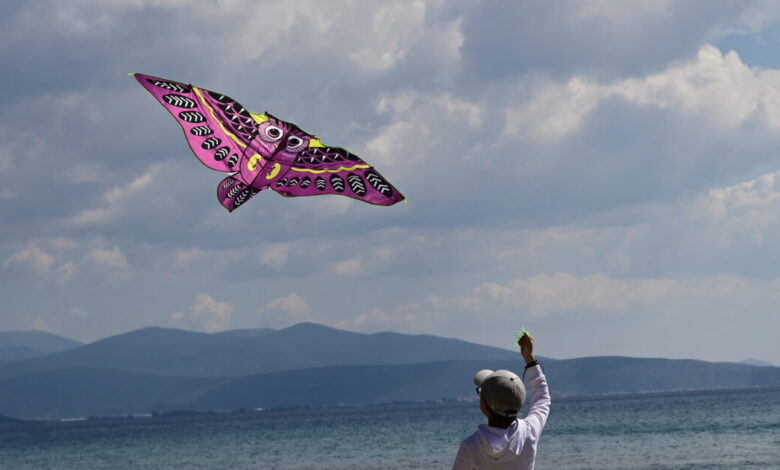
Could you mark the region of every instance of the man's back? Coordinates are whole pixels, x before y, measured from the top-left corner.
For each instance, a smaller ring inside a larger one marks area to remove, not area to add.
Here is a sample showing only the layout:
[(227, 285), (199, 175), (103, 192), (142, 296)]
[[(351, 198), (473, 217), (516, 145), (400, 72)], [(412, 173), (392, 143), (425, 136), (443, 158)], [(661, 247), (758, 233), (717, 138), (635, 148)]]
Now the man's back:
[(534, 365), (527, 368), (526, 373), (531, 385), (532, 403), (526, 418), (516, 420), (506, 428), (484, 425), (480, 425), (476, 431), (461, 443), (458, 454), (453, 465), (452, 470), (511, 469), (533, 470), (539, 438), (545, 425), (550, 411), (551, 401), (545, 375), (540, 365), (533, 360)]

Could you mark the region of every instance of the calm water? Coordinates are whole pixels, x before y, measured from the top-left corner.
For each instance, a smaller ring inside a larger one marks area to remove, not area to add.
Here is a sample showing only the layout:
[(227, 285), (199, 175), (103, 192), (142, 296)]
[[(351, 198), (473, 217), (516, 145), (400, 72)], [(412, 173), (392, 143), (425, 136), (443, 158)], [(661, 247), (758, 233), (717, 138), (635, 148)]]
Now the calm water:
[[(344, 469), (448, 469), (460, 443), (483, 420), (475, 403), (265, 411), (256, 413), (123, 419), (61, 423), (48, 422), (0, 425), (0, 468), (7, 469)], [(765, 390), (669, 394), (569, 400), (554, 399), (553, 410), (539, 448), (536, 468), (568, 470), (604, 469), (780, 469), (780, 389)]]

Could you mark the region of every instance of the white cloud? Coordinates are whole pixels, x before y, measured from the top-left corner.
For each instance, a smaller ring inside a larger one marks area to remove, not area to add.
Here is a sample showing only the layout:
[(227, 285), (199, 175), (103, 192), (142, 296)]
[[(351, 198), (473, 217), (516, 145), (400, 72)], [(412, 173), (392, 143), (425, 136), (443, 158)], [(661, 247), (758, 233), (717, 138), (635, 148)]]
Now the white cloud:
[(165, 281), (175, 283), (212, 282), (219, 277), (231, 266), (235, 266), (245, 262), (249, 250), (233, 249), (209, 249), (197, 247), (188, 247), (170, 251), (166, 250), (158, 256), (154, 263), (155, 270), (160, 273), (160, 277)]
[(439, 297), (430, 297), (419, 302), (386, 308), (376, 307), (365, 313), (357, 315), (352, 318), (335, 322), (333, 326), (344, 329), (368, 332), (383, 331), (387, 330), (411, 333), (431, 333), (447, 322), (449, 313), (439, 308), (443, 302)]
[(46, 274), (50, 272), (56, 261), (55, 257), (42, 249), (35, 244), (32, 244), (14, 254), (3, 262), (3, 268), (22, 267), (38, 274)]
[(359, 274), (363, 269), (363, 265), (361, 259), (357, 258), (353, 258), (337, 262), (333, 266), (332, 271), (336, 274), (345, 275), (349, 275), (353, 276)]
[(742, 224), (745, 228), (762, 227), (777, 221), (777, 210), (780, 206), (780, 171), (762, 175), (752, 180), (727, 187), (711, 189), (701, 200), (700, 204), (707, 214), (715, 220), (720, 220), (737, 215), (743, 220)]
[(425, 12), (426, 4), (422, 1), (407, 1), (403, 2), (392, 2), (384, 4), (370, 13), (370, 22), (366, 26), (369, 32), (366, 36), (367, 41), (360, 41), (360, 48), (349, 53), (349, 58), (358, 66), (372, 72), (381, 72), (392, 68), (407, 56), (411, 47), (417, 43), (425, 30)]
[(234, 308), (233, 304), (226, 302), (220, 302), (216, 300), (210, 295), (205, 293), (201, 293), (196, 296), (193, 304), (188, 307), (183, 311), (177, 311), (172, 314), (172, 320), (176, 323), (188, 327), (196, 328), (210, 333), (224, 330), (228, 327)]
[(36, 315), (31, 317), (27, 317), (25, 323), (25, 329), (44, 331), (51, 333), (54, 333), (59, 325), (60, 323), (50, 318), (48, 318), (38, 315)]
[(44, 242), (54, 250), (58, 252), (63, 252), (71, 250), (77, 247), (76, 241), (70, 238), (66, 237), (54, 237), (43, 240)]
[(583, 125), (588, 114), (593, 111), (604, 97), (608, 96), (609, 92), (598, 85), (592, 84), (576, 76), (563, 85), (554, 84), (538, 90), (530, 103), (516, 107), (512, 107), (506, 110), (506, 125), (504, 131), (504, 135), (518, 135), (542, 141), (554, 141), (579, 130)]
[[(554, 324), (555, 317), (564, 318), (566, 323), (589, 325), (618, 321), (635, 324), (637, 318), (647, 322), (655, 329), (661, 329), (667, 321), (666, 328), (678, 328), (689, 331), (708, 318), (715, 322), (745, 312), (760, 316), (771, 310), (780, 297), (780, 279), (763, 281), (725, 275), (707, 275), (698, 277), (649, 279), (645, 278), (619, 279), (597, 274), (577, 276), (567, 273), (555, 273), (515, 279), (506, 283), (484, 283), (452, 297), (429, 296), (419, 300), (385, 308), (377, 307), (368, 312), (336, 323), (338, 327), (365, 331), (390, 330), (416, 333), (454, 331), (453, 325), (474, 325), (477, 330), (464, 336), (484, 336), (488, 332), (496, 332), (500, 325), (526, 324), (531, 323), (539, 325)], [(485, 324), (494, 325), (486, 328), (476, 328)]]
[(767, 239), (775, 238), (780, 232), (780, 171), (761, 175), (752, 180), (726, 187), (714, 188), (683, 206), (683, 209), (675, 213), (679, 226), (683, 227), (692, 244), (701, 243), (707, 240), (714, 240), (716, 244), (707, 247), (715, 252), (730, 250), (734, 244), (748, 242), (757, 246)]
[(204, 250), (197, 248), (185, 248), (177, 251), (173, 253), (173, 261), (179, 266), (184, 269), (191, 269), (198, 263), (208, 256)]
[(446, 93), (438, 94), (432, 94), (406, 90), (396, 94), (382, 96), (376, 107), (378, 113), (392, 112), (393, 116), (398, 117), (407, 116), (410, 112), (414, 112), (427, 118), (432, 117), (447, 118), (453, 121), (462, 122), (471, 127), (479, 127), (482, 123), (484, 113), (481, 104)]
[(105, 200), (110, 204), (115, 204), (124, 200), (135, 193), (145, 188), (152, 183), (162, 169), (162, 165), (158, 164), (152, 164), (146, 172), (132, 181), (128, 185), (121, 187), (115, 187), (110, 191), (104, 195)]
[(271, 300), (258, 310), (257, 314), (262, 320), (263, 325), (267, 327), (278, 328), (283, 327), (302, 322), (313, 322), (326, 323), (322, 316), (313, 311), (303, 297), (296, 293), (292, 293), (289, 295)]
[(593, 274), (579, 277), (568, 273), (559, 272), (551, 274), (541, 274), (526, 278), (517, 278), (506, 283), (486, 282), (470, 289), (466, 293), (449, 298), (434, 296), (398, 308), (405, 314), (423, 311), (426, 317), (430, 317), (429, 311), (437, 311), (455, 316), (476, 315), (491, 317), (508, 317), (519, 314), (537, 317), (576, 313), (585, 315), (626, 314), (634, 308), (656, 303), (677, 292), (678, 286), (676, 281), (669, 279), (618, 279), (599, 274)]
[(98, 266), (120, 271), (124, 271), (130, 269), (126, 256), (117, 246), (110, 249), (96, 248), (90, 251), (85, 258), (86, 261)]
[(392, 168), (396, 175), (404, 172), (413, 174), (438, 163), (434, 156), (444, 157), (453, 164), (468, 158), (471, 150), (470, 145), (476, 143), (468, 139), (470, 135), (478, 131), (484, 123), (484, 103), (465, 99), (445, 93), (433, 94), (409, 91), (403, 91), (396, 94), (382, 96), (376, 107), (377, 113), (390, 115), (392, 120), (382, 128), (366, 144), (366, 153), (381, 168), (386, 166)]
[(380, 73), (389, 71), (408, 58), (426, 49), (433, 50), (427, 60), (436, 61), (442, 69), (459, 62), (463, 38), (458, 19), (442, 22), (429, 20), (428, 15), (430, 11), (436, 12), (442, 5), (436, 2), (410, 1), (384, 2), (379, 8), (375, 6), (362, 14), (361, 22), (365, 23), (366, 15), (371, 19), (361, 30), (361, 41), (355, 41), (348, 56), (357, 67), (372, 73)]
[[(251, 60), (261, 58), (277, 49), (291, 32), (297, 30), (303, 35), (312, 30), (320, 33), (329, 28), (331, 23), (328, 19), (328, 15), (306, 15), (307, 11), (313, 12), (318, 10), (316, 3), (308, 2), (277, 3), (273, 2), (265, 3), (262, 8), (257, 8), (244, 2), (237, 1), (224, 4), (220, 15), (227, 18), (239, 18), (243, 21), (233, 23), (236, 27), (228, 30), (228, 43), (249, 43), (253, 47), (239, 48), (230, 48), (228, 54), (235, 60)], [(288, 49), (288, 53), (295, 53), (294, 49)]]
[(153, 183), (163, 169), (162, 165), (156, 163), (149, 166), (147, 171), (124, 186), (118, 186), (113, 188), (102, 196), (106, 204), (101, 207), (84, 211), (71, 218), (72, 222), (78, 225), (83, 225), (98, 224), (106, 222), (118, 217), (123, 205), (129, 201)]
[(78, 271), (78, 265), (72, 261), (68, 261), (59, 266), (56, 272), (55, 280), (58, 285), (62, 286), (68, 283), (75, 275)]
[(609, 92), (617, 94), (628, 101), (643, 105), (652, 105), (661, 108), (671, 108), (696, 118), (711, 119), (730, 129), (734, 129), (753, 117), (771, 129), (780, 129), (780, 71), (752, 69), (743, 63), (735, 51), (724, 54), (714, 46), (706, 45), (699, 50), (696, 62), (670, 68), (663, 73), (636, 80), (628, 80), (610, 87)]
[(521, 311), (534, 316), (544, 316), (572, 312), (626, 313), (636, 306), (655, 303), (674, 292), (676, 284), (673, 280), (641, 279), (616, 279), (599, 274), (578, 277), (568, 273), (555, 273), (553, 274), (542, 274), (525, 279), (516, 279), (506, 284), (502, 284), (487, 282), (471, 290), (469, 294), (455, 298), (454, 302), (461, 310), (496, 311), (504, 312)]
[[(225, 60), (248, 62), (259, 60), (273, 61), (297, 58), (301, 61), (310, 62), (329, 57), (354, 73), (380, 74), (389, 72), (415, 57), (421, 56), (441, 67), (457, 63), (463, 39), (456, 19), (444, 22), (428, 20), (428, 11), (437, 11), (443, 7), (435, 3), (426, 3), (420, 0), (389, 1), (378, 4), (350, 1), (327, 3), (303, 0), (283, 3), (235, 1), (221, 4), (217, 12), (204, 10), (193, 13), (192, 22), (207, 28), (213, 27), (214, 14), (233, 27), (223, 31), (217, 44), (226, 51)], [(338, 74), (315, 68), (315, 73), (338, 79)], [(251, 44), (251, 47), (227, 47), (238, 43)], [(323, 57), (312, 56), (318, 50)]]
[(750, 121), (755, 121), (772, 130), (780, 129), (780, 71), (751, 68), (744, 64), (734, 50), (725, 54), (712, 45), (704, 45), (698, 52), (696, 60), (674, 65), (660, 73), (603, 84), (575, 76), (564, 84), (554, 83), (540, 87), (529, 102), (515, 104), (507, 109), (505, 134), (518, 135), (545, 142), (556, 141), (580, 130), (589, 114), (607, 99), (616, 99), (633, 104), (671, 111), (686, 119), (696, 120), (732, 131)]
[(126, 281), (133, 272), (126, 256), (120, 248), (116, 246), (109, 248), (104, 247), (104, 242), (100, 241), (77, 261), (66, 261), (58, 268), (56, 280), (59, 285), (67, 284), (78, 274), (83, 277), (94, 278), (98, 279), (102, 282), (109, 281)]
[(78, 270), (77, 263), (65, 260), (65, 255), (76, 247), (76, 243), (72, 239), (64, 237), (34, 239), (28, 245), (11, 256), (2, 263), (2, 267), (10, 270), (19, 269), (51, 279), (58, 285), (62, 286), (68, 282)]
[(287, 263), (291, 245), (282, 243), (273, 243), (261, 249), (261, 250), (258, 254), (259, 260), (261, 264), (277, 270), (282, 269)]
[(79, 249), (81, 245), (69, 237), (52, 237), (34, 240), (25, 248), (16, 253), (2, 263), (4, 268), (22, 268), (39, 275), (46, 276), (59, 286), (63, 286), (72, 281), (77, 274), (94, 276), (102, 280), (109, 279), (126, 279), (131, 272), (131, 268), (124, 253), (117, 247), (105, 248), (103, 241), (92, 243), (97, 245), (85, 253)]
[(191, 5), (189, 0), (118, 0), (110, 2), (103, 2), (99, 0), (80, 0), (59, 3), (56, 8), (50, 8), (48, 4), (34, 5), (15, 18), (14, 26), (22, 30), (33, 28), (42, 24), (46, 25), (48, 29), (62, 34), (66, 37), (97, 37), (114, 32), (128, 11), (135, 10), (146, 7), (160, 7), (172, 9)]

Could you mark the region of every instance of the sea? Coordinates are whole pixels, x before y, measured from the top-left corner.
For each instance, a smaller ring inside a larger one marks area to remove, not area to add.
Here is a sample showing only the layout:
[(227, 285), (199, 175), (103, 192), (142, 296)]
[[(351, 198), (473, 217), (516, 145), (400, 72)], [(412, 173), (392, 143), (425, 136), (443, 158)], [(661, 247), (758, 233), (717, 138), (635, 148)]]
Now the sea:
[[(71, 421), (38, 421), (0, 424), (0, 468), (4, 470), (45, 469), (71, 470), (107, 469), (449, 469), (460, 444), (483, 420), (476, 401), (264, 410), (206, 414), (180, 414)], [(739, 469), (780, 470), (780, 388), (762, 389), (658, 393), (553, 399), (552, 411), (539, 444), (536, 469), (576, 470)]]

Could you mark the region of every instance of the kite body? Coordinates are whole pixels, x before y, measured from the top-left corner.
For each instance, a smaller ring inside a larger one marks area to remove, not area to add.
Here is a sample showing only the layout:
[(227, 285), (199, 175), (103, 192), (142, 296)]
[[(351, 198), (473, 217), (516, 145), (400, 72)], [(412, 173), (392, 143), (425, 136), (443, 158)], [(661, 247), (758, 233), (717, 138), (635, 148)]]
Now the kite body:
[(325, 146), (317, 137), (302, 130), (295, 124), (281, 120), (268, 113), (258, 114), (250, 113), (240, 104), (228, 96), (191, 85), (141, 74), (134, 74), (135, 78), (169, 111), (181, 126), (192, 150), (200, 161), (211, 169), (231, 173), (218, 186), (217, 193), (220, 203), (231, 212), (262, 190), (269, 188), (286, 197), (332, 194), (349, 196), (375, 205), (391, 205), (404, 199), (403, 195), (380, 175), (372, 166), (345, 149)]

